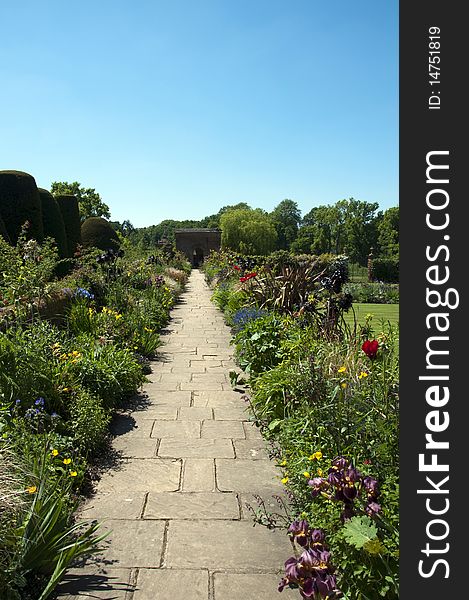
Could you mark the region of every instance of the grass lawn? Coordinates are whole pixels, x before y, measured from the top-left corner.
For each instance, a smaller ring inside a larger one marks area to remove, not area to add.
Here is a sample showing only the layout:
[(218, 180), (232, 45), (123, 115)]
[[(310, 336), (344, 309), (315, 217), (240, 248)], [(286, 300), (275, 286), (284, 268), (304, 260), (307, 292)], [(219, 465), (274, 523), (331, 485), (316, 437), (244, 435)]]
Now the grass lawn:
[[(364, 324), (366, 315), (371, 314), (373, 315), (372, 324), (376, 327), (382, 320), (391, 322), (391, 324), (397, 324), (399, 321), (399, 304), (380, 304), (358, 303), (354, 303), (353, 307), (358, 324)], [(351, 309), (350, 311), (344, 315), (346, 323), (353, 324), (353, 314)]]

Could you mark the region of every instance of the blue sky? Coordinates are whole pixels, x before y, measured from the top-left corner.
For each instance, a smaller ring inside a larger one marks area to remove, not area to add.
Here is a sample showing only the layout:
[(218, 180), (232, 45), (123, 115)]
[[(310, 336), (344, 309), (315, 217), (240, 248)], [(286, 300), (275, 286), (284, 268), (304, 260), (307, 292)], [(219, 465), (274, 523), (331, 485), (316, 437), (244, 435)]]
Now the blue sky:
[(79, 0), (47, 0), (0, 4), (2, 35), (0, 39), (0, 116), (0, 168), (21, 170), (33, 174), (39, 187), (49, 188), (52, 181), (79, 181), (84, 187), (94, 187), (110, 207), (113, 220), (129, 219), (136, 227), (155, 224), (166, 218), (198, 219), (218, 211), (221, 206), (242, 202), (270, 211), (285, 197), (295, 200), (304, 214), (313, 207), (351, 197), (379, 204), (383, 210), (398, 203), (398, 0), (373, 1), (273, 0)]

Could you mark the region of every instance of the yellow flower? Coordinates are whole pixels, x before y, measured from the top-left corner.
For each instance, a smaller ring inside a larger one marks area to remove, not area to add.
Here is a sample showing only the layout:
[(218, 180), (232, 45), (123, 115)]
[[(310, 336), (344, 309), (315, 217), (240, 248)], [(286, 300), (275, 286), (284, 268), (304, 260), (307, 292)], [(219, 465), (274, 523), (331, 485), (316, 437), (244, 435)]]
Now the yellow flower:
[(281, 466), (285, 466), (287, 463), (286, 459), (285, 461), (284, 459), (280, 464)]
[(71, 463), (71, 461), (72, 463), (71, 458), (66, 458), (63, 460), (63, 464), (67, 465)]
[(152, 329), (145, 327), (144, 326), (144, 330), (147, 332), (153, 332), (153, 329)]
[(61, 391), (66, 393), (71, 391), (71, 388), (67, 387), (65, 387), (62, 389), (63, 390)]
[(75, 477), (77, 476), (77, 472), (75, 471), (70, 471), (70, 475), (71, 477)]
[(323, 474), (323, 473), (322, 469), (318, 468), (320, 469), (317, 469), (317, 473), (320, 478)]
[(56, 449), (53, 449), (51, 453), (54, 457), (58, 455), (59, 453), (60, 452)]
[(359, 376), (358, 378), (360, 379), (365, 378), (369, 375), (367, 374), (369, 373), (362, 371)]
[(342, 373), (346, 372), (346, 368), (347, 367), (343, 366), (338, 369), (338, 373)]
[(321, 451), (317, 451), (310, 455), (309, 460), (311, 461), (316, 460), (320, 460), (322, 457), (323, 456)]
[(37, 489), (38, 488), (34, 485), (33, 485), (26, 488), (27, 493), (32, 494), (36, 493)]
[(341, 383), (341, 387), (345, 389), (347, 387), (347, 383), (343, 382), (345, 383)]
[(282, 484), (284, 484), (288, 483), (289, 479), (288, 477), (284, 477), (281, 481)]
[(304, 471), (306, 472), (303, 472), (303, 474), (306, 478), (310, 478), (310, 473), (308, 471)]

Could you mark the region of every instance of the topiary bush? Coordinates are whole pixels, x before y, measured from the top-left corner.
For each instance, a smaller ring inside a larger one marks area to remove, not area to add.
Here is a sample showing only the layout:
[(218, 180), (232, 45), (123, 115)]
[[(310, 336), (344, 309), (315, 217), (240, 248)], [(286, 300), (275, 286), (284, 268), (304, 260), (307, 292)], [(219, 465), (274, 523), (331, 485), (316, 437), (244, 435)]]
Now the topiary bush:
[(9, 237), (12, 244), (15, 245), (25, 222), (29, 222), (28, 236), (41, 241), (43, 237), (43, 232), (41, 202), (36, 183), (34, 177), (27, 173), (16, 171), (0, 171), (0, 214)]
[(39, 187), (38, 191), (41, 200), (42, 210), (42, 219), (44, 236), (53, 238), (56, 242), (60, 257), (65, 259), (68, 255), (68, 249), (67, 240), (63, 218), (59, 207), (57, 201), (49, 191)]
[(10, 240), (6, 227), (2, 218), (0, 214), (0, 236), (2, 236), (7, 243), (10, 243)]
[(76, 196), (68, 194), (54, 196), (61, 213), (64, 225), (68, 248), (68, 257), (73, 257), (79, 244), (81, 244), (81, 225), (78, 200)]
[(108, 250), (118, 250), (120, 247), (120, 240), (116, 232), (110, 223), (106, 219), (99, 217), (90, 217), (84, 221), (81, 227), (81, 235), (83, 247), (95, 247), (105, 251)]

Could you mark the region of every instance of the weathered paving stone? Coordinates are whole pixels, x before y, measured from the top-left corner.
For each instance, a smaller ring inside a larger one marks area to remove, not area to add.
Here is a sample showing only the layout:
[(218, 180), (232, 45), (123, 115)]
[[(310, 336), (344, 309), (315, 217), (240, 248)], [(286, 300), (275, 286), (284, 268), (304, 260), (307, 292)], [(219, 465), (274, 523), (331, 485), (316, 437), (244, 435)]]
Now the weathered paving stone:
[(91, 600), (89, 598), (103, 600), (125, 600), (128, 593), (135, 588), (129, 584), (131, 569), (100, 568), (96, 566), (88, 566), (81, 569), (69, 569), (57, 589), (57, 598), (64, 600)]
[(252, 492), (269, 488), (282, 490), (279, 480), (280, 473), (272, 463), (264, 461), (260, 461), (239, 459), (234, 460), (216, 459), (216, 474), (217, 488), (221, 491)]
[(257, 427), (252, 423), (248, 422), (244, 422), (243, 424), (245, 432), (246, 438), (247, 439), (252, 439), (262, 441), (263, 439), (262, 435)]
[(138, 424), (132, 416), (127, 414), (122, 414), (118, 415), (115, 415), (110, 426), (110, 430), (113, 435), (130, 439), (133, 438), (149, 438), (153, 424), (152, 420), (145, 420)]
[(191, 403), (191, 391), (165, 391), (163, 392), (157, 391), (150, 394), (152, 403), (149, 408), (153, 407), (158, 408), (168, 407), (173, 408), (178, 408), (182, 406), (186, 406), (189, 407)]
[(211, 382), (207, 381), (208, 382), (199, 382), (181, 383), (179, 389), (184, 390), (189, 390), (193, 391), (202, 390), (211, 390), (215, 391), (218, 390), (222, 391), (224, 384), (215, 382)]
[(186, 492), (209, 492), (215, 490), (215, 479), (214, 460), (210, 458), (206, 459), (199, 459), (187, 458), (184, 461), (182, 490)]
[(119, 452), (123, 458), (135, 458), (139, 459), (146, 458), (153, 458), (156, 456), (157, 440), (148, 438), (149, 439), (139, 439), (137, 443), (125, 436), (116, 438), (113, 442), (113, 448)]
[(202, 427), (201, 438), (224, 438), (231, 439), (233, 438), (244, 439), (245, 435), (242, 422), (238, 421), (202, 421)]
[[(249, 413), (244, 405), (240, 404), (240, 406), (232, 406), (220, 407), (214, 408), (214, 416), (215, 420), (230, 421), (230, 420), (237, 421), (241, 421), (248, 420), (249, 416)], [(242, 437), (244, 439), (244, 431)]]
[(208, 600), (209, 580), (208, 571), (199, 571), (168, 569), (140, 569), (138, 576), (136, 589), (132, 600), (178, 600), (184, 598), (184, 600)]
[(254, 440), (250, 439), (246, 440), (240, 439), (233, 440), (235, 449), (236, 459), (264, 460), (269, 458), (267, 450), (266, 443), (262, 441)]
[(156, 458), (154, 459), (135, 459), (122, 464), (119, 470), (115, 470), (106, 472), (101, 479), (99, 487), (100, 491), (105, 492), (112, 491), (121, 494), (123, 490), (132, 490), (133, 492), (144, 491), (154, 491), (158, 492), (167, 491), (177, 491), (179, 487), (182, 463), (180, 460)]
[(211, 408), (189, 407), (182, 407), (179, 411), (179, 420), (193, 420), (197, 421), (208, 420), (213, 419), (213, 412)]
[(282, 501), (285, 503), (285, 507), (288, 507), (289, 503), (286, 493), (283, 489), (279, 490), (276, 490), (272, 489), (258, 490), (255, 492), (238, 494), (241, 510), (242, 518), (247, 520), (252, 523), (253, 518), (253, 514), (249, 507), (255, 510), (259, 508), (259, 499), (262, 501), (266, 509), (270, 512), (284, 514), (285, 511), (283, 506)]
[(106, 493), (108, 494), (99, 493), (85, 503), (79, 512), (80, 518), (87, 519), (95, 519), (99, 520), (106, 519), (123, 519), (130, 520), (140, 518), (143, 509), (146, 493), (142, 491), (136, 492), (128, 489), (127, 493), (120, 493), (117, 499), (115, 493)]
[(191, 380), (192, 382), (201, 383), (227, 383), (227, 374), (224, 372), (217, 373), (213, 373), (211, 370), (206, 373), (201, 374), (199, 373), (193, 373)]
[(104, 550), (102, 554), (98, 555), (90, 560), (99, 564), (103, 563), (108, 566), (132, 568), (130, 567), (153, 568), (159, 567), (162, 555), (165, 525), (163, 521), (144, 521), (108, 520), (102, 527), (103, 531), (109, 531), (109, 535), (101, 544)]
[(173, 406), (163, 404), (165, 405), (150, 405), (143, 410), (137, 411), (132, 412), (131, 415), (134, 419), (137, 425), (141, 425), (142, 421), (147, 420), (174, 420), (177, 418), (178, 406)]
[(231, 493), (209, 492), (170, 492), (166, 493), (149, 494), (145, 508), (143, 519), (208, 519), (212, 520), (223, 519), (231, 520), (240, 518), (240, 510), (236, 495)]
[(174, 421), (155, 421), (152, 433), (152, 438), (169, 438), (188, 439), (200, 438), (201, 425), (199, 421), (183, 420), (178, 420)]
[(271, 531), (263, 527), (253, 527), (251, 522), (246, 521), (170, 521), (168, 532), (168, 543), (166, 561), (166, 566), (170, 568), (190, 568), (240, 570), (267, 570), (276, 571), (284, 565), (285, 559), (291, 556), (292, 550), (290, 542), (284, 532)]
[(234, 451), (231, 441), (227, 439), (194, 439), (190, 441), (190, 445), (182, 440), (167, 438), (163, 438), (160, 443), (158, 451), (158, 456), (162, 457), (181, 458), (234, 458)]
[[(278, 585), (281, 579), (281, 575), (261, 573), (256, 574), (240, 573), (214, 573), (214, 596), (216, 600), (274, 600), (278, 594)], [(281, 599), (292, 600), (298, 600), (299, 596), (298, 591), (285, 588), (282, 593)]]

